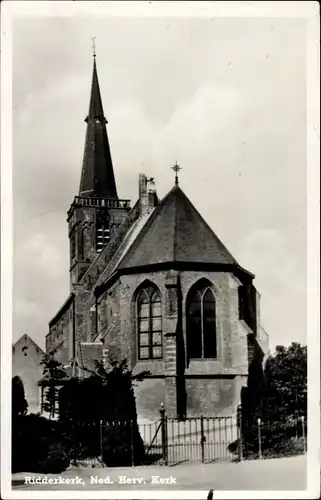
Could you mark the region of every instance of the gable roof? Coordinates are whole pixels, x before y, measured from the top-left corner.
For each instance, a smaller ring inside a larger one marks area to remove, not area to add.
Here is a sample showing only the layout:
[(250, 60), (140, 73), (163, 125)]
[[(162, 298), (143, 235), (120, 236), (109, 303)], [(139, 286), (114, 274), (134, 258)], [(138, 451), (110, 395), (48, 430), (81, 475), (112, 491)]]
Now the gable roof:
[(27, 344), (35, 346), (40, 352), (41, 353), (44, 355), (45, 353), (41, 347), (28, 335), (27, 334), (23, 334), (12, 346), (12, 348), (14, 348), (18, 346), (20, 344)]
[(170, 262), (194, 263), (228, 265), (238, 265), (238, 263), (204, 220), (179, 186), (175, 185), (155, 209), (133, 243), (117, 266), (118, 270)]

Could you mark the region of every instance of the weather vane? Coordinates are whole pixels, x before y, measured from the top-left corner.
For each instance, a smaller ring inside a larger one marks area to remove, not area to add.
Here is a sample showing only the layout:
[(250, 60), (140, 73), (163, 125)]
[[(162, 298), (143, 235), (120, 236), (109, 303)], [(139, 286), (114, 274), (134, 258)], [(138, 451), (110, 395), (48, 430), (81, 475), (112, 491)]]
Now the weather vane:
[(96, 45), (95, 41), (97, 37), (96, 36), (91, 38), (92, 40), (93, 58), (94, 57), (96, 57)]
[(181, 169), (181, 167), (177, 164), (177, 160), (175, 164), (175, 165), (170, 168), (173, 169), (175, 173), (175, 184), (177, 187), (178, 183), (178, 173)]

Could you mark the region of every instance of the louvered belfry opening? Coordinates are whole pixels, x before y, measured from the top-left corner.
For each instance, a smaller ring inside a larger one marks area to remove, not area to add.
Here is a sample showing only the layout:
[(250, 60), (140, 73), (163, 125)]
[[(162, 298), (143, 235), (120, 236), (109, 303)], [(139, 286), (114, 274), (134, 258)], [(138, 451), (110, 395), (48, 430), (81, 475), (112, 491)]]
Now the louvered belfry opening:
[(104, 246), (109, 242), (110, 238), (110, 219), (109, 215), (106, 211), (102, 210), (97, 210), (96, 217), (96, 251), (100, 253)]

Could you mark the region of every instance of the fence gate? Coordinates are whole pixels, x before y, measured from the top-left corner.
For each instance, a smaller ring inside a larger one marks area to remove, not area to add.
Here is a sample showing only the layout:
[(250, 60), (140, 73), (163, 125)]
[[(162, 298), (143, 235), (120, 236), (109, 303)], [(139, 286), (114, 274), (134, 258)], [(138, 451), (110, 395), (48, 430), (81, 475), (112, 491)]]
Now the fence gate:
[(205, 417), (187, 418), (183, 421), (173, 418), (167, 418), (163, 415), (159, 422), (153, 426), (153, 432), (146, 433), (146, 429), (140, 428), (141, 435), (145, 443), (146, 451), (149, 456), (161, 459), (165, 464), (172, 465), (185, 462), (204, 463), (210, 463), (216, 461), (237, 459), (237, 453), (232, 453), (229, 449), (229, 445), (237, 440), (238, 436), (237, 427), (237, 418), (232, 416), (222, 417)]

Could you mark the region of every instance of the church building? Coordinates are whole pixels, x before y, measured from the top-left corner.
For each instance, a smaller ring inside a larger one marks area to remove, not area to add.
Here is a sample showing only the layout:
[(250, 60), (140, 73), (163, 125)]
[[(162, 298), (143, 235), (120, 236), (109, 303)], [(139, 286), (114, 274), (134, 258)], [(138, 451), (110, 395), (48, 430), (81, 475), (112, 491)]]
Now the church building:
[(49, 324), (49, 332), (46, 338), (46, 351), (80, 377), (91, 374), (96, 360), (103, 360), (107, 367), (110, 360), (126, 360), (134, 378), (142, 372), (146, 372), (142, 381), (134, 385), (138, 416), (145, 419), (159, 418), (159, 408), (163, 401), (168, 416), (219, 415), (234, 414), (253, 362), (262, 362), (268, 351), (268, 337), (260, 323), (260, 297), (253, 283), (254, 275), (241, 267), (198, 212), (179, 186), (177, 164), (173, 167), (176, 175), (174, 185), (162, 200), (158, 198), (153, 181), (144, 174), (138, 174), (138, 201), (132, 207), (130, 201), (119, 198), (110, 148), (98, 79), (96, 60), (94, 55), (91, 92), (84, 152), (79, 191), (72, 202), (67, 217), (70, 245), (70, 294)]

